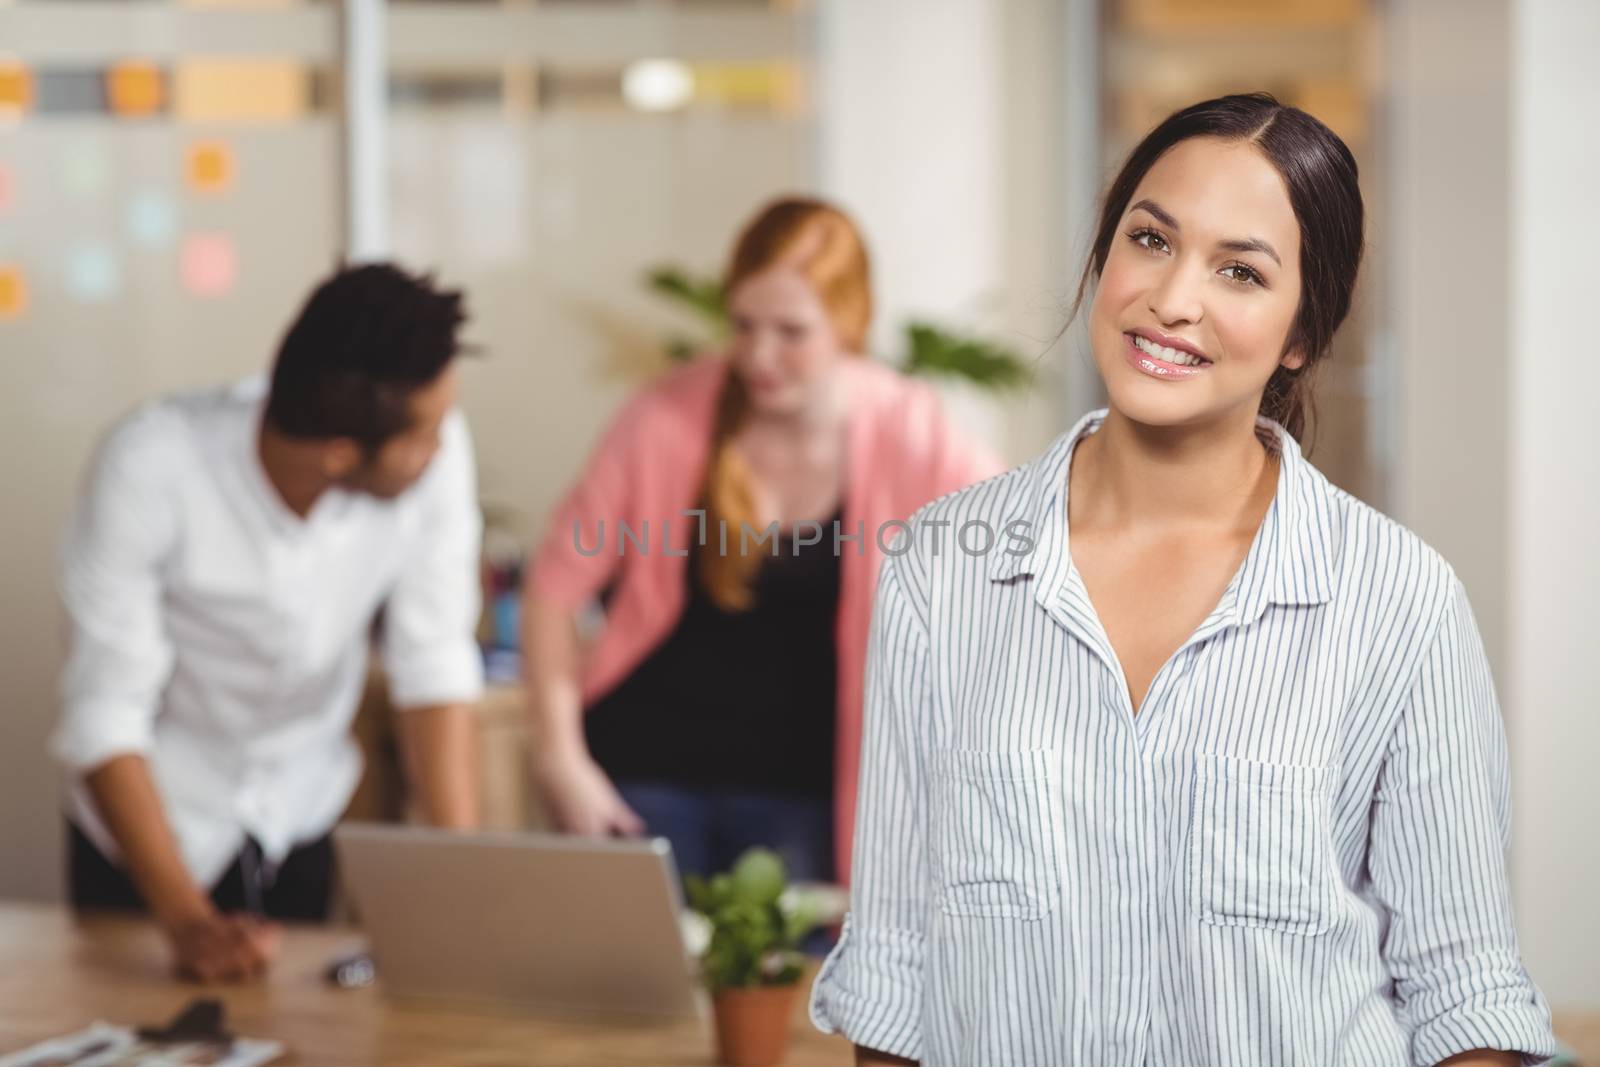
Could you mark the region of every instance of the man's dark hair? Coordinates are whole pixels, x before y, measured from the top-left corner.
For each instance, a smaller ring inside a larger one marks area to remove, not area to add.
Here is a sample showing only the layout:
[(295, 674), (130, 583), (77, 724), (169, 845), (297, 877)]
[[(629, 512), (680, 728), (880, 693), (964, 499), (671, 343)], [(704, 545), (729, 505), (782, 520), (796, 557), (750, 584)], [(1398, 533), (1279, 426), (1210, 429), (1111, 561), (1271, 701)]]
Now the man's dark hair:
[(436, 290), (431, 276), (414, 276), (389, 263), (344, 267), (318, 286), (287, 333), (277, 355), (266, 413), (267, 424), (285, 436), (311, 439), (352, 438), (371, 452), (410, 425), (409, 395), (436, 379), (458, 352), (457, 329), (465, 319), (461, 292)]

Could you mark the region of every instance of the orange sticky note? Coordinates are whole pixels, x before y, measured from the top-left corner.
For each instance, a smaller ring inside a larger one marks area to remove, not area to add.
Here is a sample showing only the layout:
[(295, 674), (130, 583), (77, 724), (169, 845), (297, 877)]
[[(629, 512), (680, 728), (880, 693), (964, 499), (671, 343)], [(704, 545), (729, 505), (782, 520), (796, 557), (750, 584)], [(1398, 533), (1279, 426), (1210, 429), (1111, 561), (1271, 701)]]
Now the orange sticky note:
[(221, 194), (231, 185), (234, 173), (233, 153), (225, 143), (214, 141), (194, 143), (188, 150), (185, 172), (190, 186), (196, 192), (208, 194)]
[(25, 279), (19, 267), (0, 264), (0, 320), (17, 319), (26, 312), (28, 293)]
[(13, 60), (0, 60), (0, 118), (17, 117), (32, 106), (34, 95), (33, 75), (28, 68)]
[(152, 64), (138, 61), (116, 63), (108, 69), (105, 76), (108, 102), (112, 112), (123, 117), (142, 117), (159, 113), (165, 105), (165, 88), (161, 70)]
[(194, 295), (202, 297), (219, 297), (231, 291), (236, 281), (238, 269), (237, 253), (232, 239), (224, 234), (197, 234), (184, 239), (179, 260), (183, 285)]

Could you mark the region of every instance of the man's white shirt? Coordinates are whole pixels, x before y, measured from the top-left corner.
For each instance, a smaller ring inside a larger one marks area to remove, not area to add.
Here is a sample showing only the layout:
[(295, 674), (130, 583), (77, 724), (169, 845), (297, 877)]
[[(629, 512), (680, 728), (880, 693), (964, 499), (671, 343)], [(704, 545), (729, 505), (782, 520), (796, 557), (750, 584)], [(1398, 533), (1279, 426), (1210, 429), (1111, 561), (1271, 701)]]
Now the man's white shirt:
[(365, 682), (374, 619), (382, 608), (381, 651), (393, 701), (402, 709), (477, 700), (482, 688), (482, 663), (474, 638), (481, 603), (478, 570), (481, 528), (471, 441), (459, 410), (446, 417), (439, 450), (420, 481), (392, 501), (340, 490), (326, 491), (304, 519), (288, 509), (260, 466), (256, 440), (267, 389), (260, 377), (230, 387), (178, 395), (147, 405), (119, 423), (100, 444), (67, 529), (60, 561), (60, 587), (71, 639), (53, 748), (70, 772), (68, 815), (112, 860), (120, 855), (87, 793), (82, 776), (119, 754), (145, 756), (190, 874), (207, 886), (223, 873), (249, 834), (274, 863), (298, 843), (320, 837), (338, 820), (359, 780), (362, 758), (349, 733)]

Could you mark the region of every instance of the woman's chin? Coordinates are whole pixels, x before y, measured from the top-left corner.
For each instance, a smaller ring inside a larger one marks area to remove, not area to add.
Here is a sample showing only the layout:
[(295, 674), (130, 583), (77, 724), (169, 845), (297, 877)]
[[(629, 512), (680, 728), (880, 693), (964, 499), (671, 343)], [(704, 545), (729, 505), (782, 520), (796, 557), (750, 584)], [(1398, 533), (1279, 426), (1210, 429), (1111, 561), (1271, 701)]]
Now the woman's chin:
[(1168, 383), (1137, 381), (1115, 381), (1107, 383), (1108, 405), (1121, 416), (1133, 422), (1149, 426), (1174, 426), (1206, 421), (1209, 412), (1214, 412), (1214, 404), (1210, 396), (1201, 396), (1189, 389), (1171, 387)]
[(782, 417), (796, 415), (805, 409), (806, 396), (802, 389), (791, 387), (763, 388), (755, 387), (748, 389), (747, 394), (752, 411), (767, 417)]

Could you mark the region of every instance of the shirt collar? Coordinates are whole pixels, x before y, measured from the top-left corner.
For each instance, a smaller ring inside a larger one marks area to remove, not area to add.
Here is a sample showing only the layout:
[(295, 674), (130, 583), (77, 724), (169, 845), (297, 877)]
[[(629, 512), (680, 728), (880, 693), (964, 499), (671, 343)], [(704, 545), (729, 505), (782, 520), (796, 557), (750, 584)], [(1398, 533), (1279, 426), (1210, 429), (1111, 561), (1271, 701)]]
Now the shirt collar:
[[(1281, 461), (1277, 488), (1272, 502), (1224, 603), (1231, 601), (1233, 621), (1243, 624), (1258, 619), (1268, 604), (1303, 605), (1324, 603), (1332, 596), (1333, 558), (1330, 539), (1329, 488), (1325, 478), (1303, 457), (1299, 444), (1276, 420), (1257, 415), (1257, 429), (1276, 440)], [(992, 580), (1005, 580), (1025, 573), (1042, 579), (1041, 597), (1057, 592), (1073, 573), (1066, 524), (1067, 476), (1072, 450), (1079, 440), (1098, 429), (1110, 410), (1104, 407), (1086, 414), (1042, 455), (1024, 467), (1005, 506), (1002, 531), (1021, 520), (1032, 544), (1029, 551), (993, 553), (988, 572)]]

